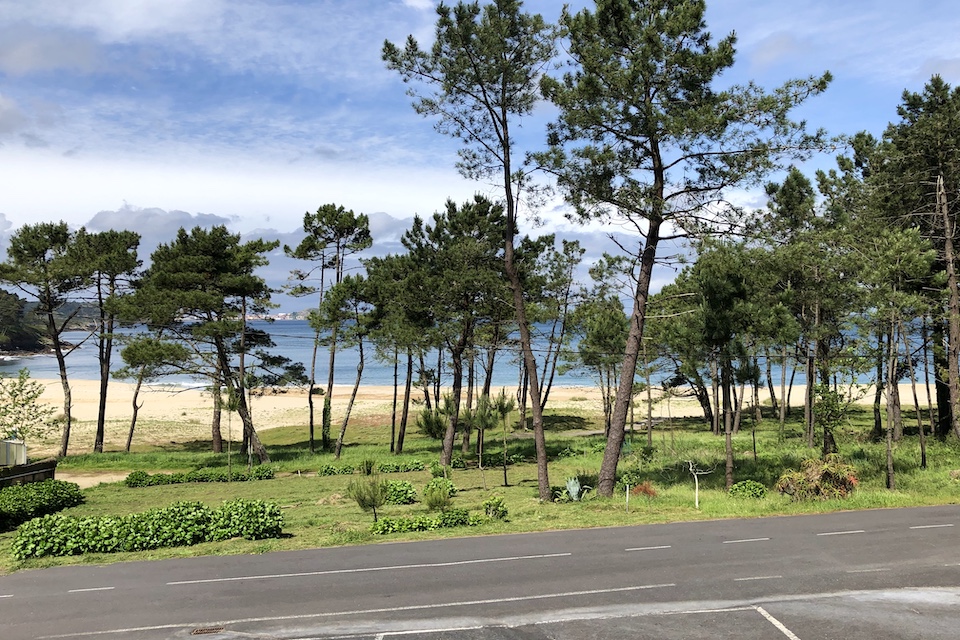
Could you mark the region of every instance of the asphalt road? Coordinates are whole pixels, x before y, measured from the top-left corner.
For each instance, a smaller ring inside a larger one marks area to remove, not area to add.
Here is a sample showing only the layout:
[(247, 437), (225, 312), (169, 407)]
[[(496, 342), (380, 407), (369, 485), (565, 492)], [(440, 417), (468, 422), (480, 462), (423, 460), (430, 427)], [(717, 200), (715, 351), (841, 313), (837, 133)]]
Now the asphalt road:
[(35, 638), (155, 639), (162, 638), (411, 638), (504, 639), (737, 638), (878, 640), (888, 638), (959, 638), (960, 630), (960, 505), (791, 517), (670, 524), (313, 550), (252, 556), (213, 557), (95, 567), (76, 566), (23, 572), (0, 578), (0, 640)]

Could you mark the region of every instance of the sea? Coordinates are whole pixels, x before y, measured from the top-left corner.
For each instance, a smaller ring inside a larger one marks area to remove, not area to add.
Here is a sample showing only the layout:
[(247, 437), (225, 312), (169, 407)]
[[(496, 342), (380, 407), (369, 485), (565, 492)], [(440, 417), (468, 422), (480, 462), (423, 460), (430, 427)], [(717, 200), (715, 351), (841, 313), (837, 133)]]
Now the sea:
[[(275, 345), (269, 352), (303, 364), (308, 374), (315, 337), (314, 331), (306, 320), (250, 320), (250, 327), (269, 333)], [(99, 380), (99, 366), (96, 336), (87, 331), (71, 331), (63, 334), (63, 340), (72, 345), (80, 345), (66, 358), (68, 378), (78, 380)], [(33, 379), (55, 379), (60, 376), (56, 359), (51, 350), (49, 354), (0, 356), (0, 375), (15, 377), (20, 369), (26, 367)], [(392, 386), (394, 382), (394, 366), (392, 360), (386, 361), (375, 358), (373, 346), (368, 343), (365, 347), (365, 360), (361, 383), (365, 385)], [(498, 355), (494, 368), (493, 388), (516, 387), (519, 379), (519, 363), (516, 352), (505, 350)], [(338, 349), (334, 372), (335, 384), (354, 384), (360, 352), (355, 347)], [(554, 377), (554, 385), (574, 387), (593, 386), (595, 381), (584, 371), (574, 370)], [(319, 384), (325, 384), (328, 376), (328, 350), (322, 346), (318, 348), (315, 378)], [(184, 375), (175, 375), (162, 378), (163, 383), (187, 387), (204, 386), (209, 383), (203, 380)], [(115, 342), (112, 360), (114, 370), (124, 365), (120, 355), (121, 344)], [(428, 368), (437, 367), (437, 355), (435, 351), (424, 359)], [(441, 384), (450, 385), (449, 364), (445, 364), (446, 370), (441, 372)], [(129, 335), (140, 331), (135, 328), (116, 331), (119, 335)], [(405, 357), (399, 369), (400, 385), (405, 374)], [(481, 384), (483, 372), (478, 365), (477, 372), (477, 384)]]

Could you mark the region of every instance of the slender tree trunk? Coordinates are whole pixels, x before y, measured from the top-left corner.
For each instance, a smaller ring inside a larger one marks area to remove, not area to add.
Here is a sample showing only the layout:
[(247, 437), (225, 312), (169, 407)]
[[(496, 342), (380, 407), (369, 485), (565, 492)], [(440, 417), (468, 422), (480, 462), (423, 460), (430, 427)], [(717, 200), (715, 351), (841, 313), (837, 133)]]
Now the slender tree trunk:
[(928, 351), (928, 333), (927, 318), (924, 317), (921, 327), (922, 335), (921, 335), (923, 350), (924, 376), (929, 418), (929, 423), (931, 434), (935, 434), (936, 422), (934, 412), (934, 403), (932, 399), (930, 381), (930, 363)]
[(141, 368), (141, 373), (138, 375), (133, 393), (132, 402), (132, 412), (129, 430), (125, 450), (129, 454), (131, 447), (139, 410), (143, 403), (138, 403), (138, 398), (144, 378), (143, 371)]
[(717, 356), (714, 352), (710, 357), (711, 377), (711, 381), (713, 396), (713, 421), (711, 427), (714, 435), (720, 435), (721, 431), (721, 424), (722, 416), (720, 395), (720, 379), (719, 366), (717, 360)]
[(419, 353), (420, 381), (421, 381), (424, 395), (424, 405), (427, 410), (432, 410), (432, 405), (430, 391), (430, 386), (426, 379), (425, 375), (426, 371), (424, 355), (421, 350)]
[[(473, 404), (475, 365), (475, 360), (474, 356), (471, 352), (467, 357), (467, 387), (466, 406), (468, 413), (472, 413)], [(468, 455), (470, 450), (470, 442), (472, 426), (471, 421), (468, 420), (463, 422), (462, 430), (461, 449), (461, 454), (464, 456)]]
[(789, 397), (786, 392), (786, 374), (788, 359), (788, 354), (786, 344), (782, 349), (782, 356), (781, 379), (780, 384), (782, 401), (779, 408), (779, 440), (782, 442), (784, 438), (785, 422), (786, 416), (789, 409)]
[(393, 389), (391, 423), (390, 452), (395, 454), (396, 446), (397, 414), (399, 385), (399, 356), (397, 347), (395, 345), (394, 350), (393, 383), (394, 381)]
[(406, 428), (408, 420), (412, 387), (413, 371), (413, 360), (412, 351), (408, 349), (407, 356), (407, 368), (402, 411), (398, 436), (397, 441), (396, 454), (402, 453), (403, 449)]
[(926, 440), (922, 413), (918, 397), (915, 370), (913, 363), (913, 357), (908, 336), (902, 322), (900, 325), (900, 333), (907, 360), (913, 398), (918, 428), (919, 441), (921, 454), (921, 462), (920, 467), (925, 470), (927, 466), (926, 447)]
[(768, 392), (770, 396), (772, 410), (774, 415), (779, 415), (779, 405), (777, 396), (775, 392), (775, 388), (773, 380), (772, 365), (772, 360), (769, 348), (765, 349), (766, 381), (767, 379)]
[(886, 443), (886, 485), (888, 489), (895, 490), (896, 484), (892, 450), (894, 425), (894, 409), (891, 400), (896, 381), (896, 352), (894, 346), (894, 338), (895, 326), (891, 323), (887, 346), (887, 412)]
[(955, 262), (953, 222), (950, 218), (943, 176), (939, 174), (937, 182), (937, 198), (944, 225), (944, 238), (945, 266), (947, 278), (948, 298), (948, 334), (947, 351), (948, 367), (947, 371), (951, 417), (950, 430), (960, 439), (960, 291)]
[[(98, 343), (100, 378), (99, 399), (97, 426), (94, 445), (94, 452), (102, 454), (105, 438), (105, 422), (108, 388), (110, 378), (114, 324), (114, 318), (112, 314), (104, 314), (104, 301), (98, 285), (98, 304), (100, 311), (101, 334)], [(115, 287), (111, 284), (110, 291), (111, 298)]]
[(364, 367), (364, 354), (363, 341), (361, 338), (358, 343), (359, 357), (355, 381), (345, 412), (335, 447), (335, 459), (339, 460), (347, 427), (352, 409), (358, 392)]
[(732, 441), (733, 424), (731, 390), (733, 385), (732, 374), (732, 363), (728, 354), (724, 354), (721, 369), (721, 383), (723, 398), (723, 415), (725, 442), (725, 486), (728, 491), (734, 482), (734, 465)]
[(223, 451), (221, 430), (222, 410), (222, 386), (220, 380), (220, 375), (218, 371), (217, 378), (212, 387), (213, 407), (213, 411), (211, 425), (212, 451), (219, 454)]
[(634, 302), (620, 375), (620, 381), (613, 413), (611, 429), (600, 470), (597, 491), (599, 495), (607, 497), (612, 496), (616, 480), (616, 471), (625, 434), (625, 424), (640, 352), (646, 313), (646, 307), (659, 238), (661, 219), (657, 216), (650, 216), (645, 246), (641, 255), (640, 266), (634, 297)]
[(873, 405), (873, 413), (874, 423), (871, 437), (874, 442), (879, 442), (884, 436), (884, 428), (881, 409), (881, 402), (886, 385), (885, 377), (884, 373), (886, 368), (885, 343), (885, 339), (882, 331), (878, 331), (877, 340), (876, 384)]
[[(57, 329), (53, 311), (46, 313), (49, 335), (53, 341), (53, 345), (58, 367), (60, 379), (64, 397), (64, 424), (61, 436), (61, 443), (59, 457), (65, 457), (68, 451), (72, 422), (72, 395), (69, 383), (65, 360), (65, 356), (60, 339), (60, 333)], [(50, 296), (48, 291), (48, 300)]]
[(326, 391), (324, 399), (322, 414), (322, 430), (321, 428), (322, 447), (325, 451), (330, 449), (330, 432), (332, 421), (332, 398), (335, 376), (335, 365), (337, 348), (338, 328), (335, 322), (331, 329), (331, 333), (329, 349), (328, 370), (328, 375)]
[(316, 384), (316, 365), (320, 335), (319, 328), (314, 332), (314, 338), (312, 348), (310, 366), (310, 375), (308, 389), (309, 432), (309, 449), (310, 453), (315, 453), (315, 414), (314, 391)]
[(462, 360), (466, 339), (463, 335), (460, 341), (451, 350), (451, 356), (453, 371), (452, 390), (451, 394), (453, 407), (451, 413), (448, 417), (448, 423), (442, 443), (442, 448), (440, 460), (440, 464), (445, 467), (451, 464), (456, 433), (459, 423), (459, 414), (463, 382), (463, 365)]
[(517, 394), (520, 417), (520, 424), (522, 429), (528, 430), (527, 423), (527, 403), (528, 381), (527, 373), (521, 360), (520, 383)]
[(805, 413), (804, 412), (805, 424), (805, 432), (808, 447), (813, 448), (815, 444), (814, 439), (814, 424), (815, 420), (814, 411), (814, 405), (816, 378), (814, 348), (808, 344), (806, 374)]

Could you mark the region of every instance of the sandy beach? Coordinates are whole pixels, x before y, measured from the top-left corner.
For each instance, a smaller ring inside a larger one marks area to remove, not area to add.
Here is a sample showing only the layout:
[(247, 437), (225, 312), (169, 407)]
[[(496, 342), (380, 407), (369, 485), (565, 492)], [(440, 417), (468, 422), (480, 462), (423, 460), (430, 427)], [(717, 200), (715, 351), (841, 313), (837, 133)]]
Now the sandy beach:
[[(155, 384), (142, 387), (139, 398), (140, 407), (134, 444), (167, 444), (209, 438), (213, 402), (210, 394), (202, 389)], [(264, 430), (281, 426), (307, 425), (309, 414), (305, 390), (291, 389), (281, 393), (255, 394), (251, 405), (257, 430)], [(74, 421), (71, 437), (70, 454), (92, 451), (99, 401), (99, 382), (91, 380), (75, 380), (70, 382), (73, 397), (72, 410)], [(132, 413), (133, 384), (111, 381), (108, 394), (106, 437), (106, 449), (121, 450), (125, 443)], [(388, 424), (390, 419), (393, 386), (361, 386), (350, 420), (359, 425)], [(548, 410), (574, 409), (579, 413), (602, 415), (600, 391), (594, 387), (555, 387), (550, 391)], [(675, 397), (667, 401), (656, 402), (652, 410), (655, 419), (703, 415), (696, 400), (691, 397)], [(41, 400), (62, 414), (63, 400), (62, 388), (59, 380), (37, 380), (46, 386)], [(350, 385), (336, 385), (333, 394), (333, 413), (335, 425), (342, 418), (351, 389)], [(31, 457), (57, 452), (59, 440), (57, 435), (42, 442), (28, 442)], [(239, 418), (223, 415), (223, 431), (240, 428)], [(802, 405), (804, 389), (801, 385), (793, 388), (790, 401), (796, 406)], [(903, 405), (912, 405), (911, 385), (907, 384), (900, 388)], [(645, 396), (639, 396), (635, 419), (641, 421), (646, 412)], [(872, 404), (872, 392), (860, 399), (861, 404)], [(317, 416), (323, 399), (315, 395)], [(921, 405), (926, 406), (925, 391), (918, 389), (921, 394)], [(764, 392), (760, 401), (769, 402), (769, 396)]]

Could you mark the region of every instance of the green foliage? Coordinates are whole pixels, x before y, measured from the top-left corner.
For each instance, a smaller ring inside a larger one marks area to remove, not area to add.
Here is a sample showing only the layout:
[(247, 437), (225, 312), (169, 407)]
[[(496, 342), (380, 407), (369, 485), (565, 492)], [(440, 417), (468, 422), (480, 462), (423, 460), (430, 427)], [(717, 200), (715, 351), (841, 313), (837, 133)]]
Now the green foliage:
[(739, 498), (762, 499), (766, 496), (766, 487), (762, 484), (753, 480), (747, 480), (734, 483), (729, 490), (730, 497)]
[(854, 467), (843, 462), (836, 454), (827, 456), (825, 460), (815, 459), (803, 460), (800, 471), (789, 471), (783, 474), (776, 483), (776, 489), (781, 493), (789, 495), (794, 501), (841, 499), (850, 495), (859, 483)]
[(435, 440), (441, 440), (444, 436), (447, 428), (448, 420), (446, 416), (441, 412), (434, 409), (423, 408), (417, 418), (416, 425), (421, 434)]
[(381, 473), (398, 473), (424, 470), (426, 466), (424, 462), (418, 459), (406, 461), (393, 461), (379, 462), (376, 469)]
[(417, 493), (413, 485), (408, 481), (388, 481), (387, 485), (385, 502), (391, 504), (402, 505), (415, 503), (417, 500)]
[(56, 480), (47, 480), (42, 482), (17, 485), (0, 489), (0, 532), (10, 530), (27, 521), (34, 518), (55, 513), (64, 509), (79, 505), (85, 501), (78, 484)]
[(166, 547), (185, 546), (211, 541), (240, 537), (253, 540), (280, 536), (284, 517), (277, 505), (257, 500), (251, 501), (239, 499), (222, 504), (220, 508), (212, 510), (198, 502), (180, 502), (164, 508), (157, 508), (124, 516), (80, 517), (69, 517), (58, 514), (33, 519), (21, 526), (11, 548), (13, 556), (19, 560), (34, 557), (78, 555), (85, 553), (110, 553), (126, 551), (141, 551)]
[(416, 531), (429, 531), (443, 528), (465, 526), (476, 526), (482, 523), (483, 518), (477, 515), (470, 515), (467, 510), (459, 509), (451, 509), (441, 513), (437, 517), (421, 516), (395, 518), (387, 517), (382, 518), (371, 526), (371, 530), (374, 534), (383, 535), (391, 533), (400, 533)]
[(448, 466), (441, 465), (438, 461), (432, 461), (430, 464), (430, 468), (431, 476), (435, 478), (447, 478), (451, 475), (451, 471), (452, 467)]
[(372, 475), (376, 467), (376, 460), (368, 458), (362, 460), (359, 465), (359, 469), (362, 474), (368, 476)]
[(17, 378), (0, 378), (0, 438), (7, 439), (27, 440), (42, 437), (55, 428), (51, 419), (54, 413), (54, 408), (39, 402), (45, 387), (40, 383), (30, 379), (28, 368), (19, 369)]
[(503, 496), (493, 496), (483, 501), (480, 505), (484, 508), (484, 513), (488, 518), (501, 520), (505, 520), (508, 514), (508, 510), (504, 502)]
[(340, 466), (328, 464), (324, 464), (319, 468), (318, 473), (319, 476), (348, 475), (354, 473), (355, 469), (353, 466), (347, 465), (340, 465)]
[(349, 497), (355, 500), (362, 510), (373, 512), (374, 522), (378, 520), (377, 509), (386, 504), (389, 493), (389, 483), (380, 479), (376, 474), (366, 477), (352, 480), (347, 486), (346, 493)]
[(436, 510), (444, 511), (450, 506), (452, 497), (458, 492), (452, 481), (446, 478), (436, 477), (427, 483), (423, 491), (424, 502), (429, 510), (433, 511)]
[(619, 473), (619, 476), (615, 486), (618, 491), (625, 491), (627, 486), (632, 487), (636, 486), (645, 481), (646, 475), (639, 466), (631, 466)]
[(453, 457), (451, 460), (450, 469), (465, 469), (466, 465), (465, 461), (463, 457), (459, 455)]
[(224, 469), (214, 468), (204, 468), (196, 469), (186, 473), (152, 474), (139, 470), (130, 473), (124, 481), (127, 486), (132, 488), (173, 484), (215, 482), (226, 482), (230, 481), (239, 482), (273, 479), (275, 474), (274, 469), (268, 465), (261, 465), (253, 468), (251, 472), (239, 470), (231, 473)]

